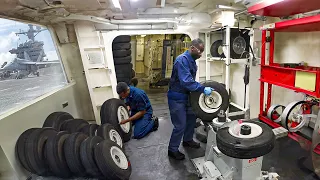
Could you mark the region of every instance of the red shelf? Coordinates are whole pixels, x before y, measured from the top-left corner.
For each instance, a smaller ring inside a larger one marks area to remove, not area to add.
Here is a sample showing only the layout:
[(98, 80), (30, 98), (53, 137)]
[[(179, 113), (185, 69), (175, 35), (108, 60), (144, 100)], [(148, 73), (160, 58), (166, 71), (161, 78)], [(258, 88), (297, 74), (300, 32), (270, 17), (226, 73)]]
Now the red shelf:
[[(311, 16), (297, 19), (279, 22), (275, 23), (274, 27), (269, 29), (270, 30), (277, 32), (305, 32), (316, 31), (320, 31), (320, 15), (315, 15), (317, 16)], [(319, 3), (320, 5), (320, 2)]]
[(309, 95), (312, 96), (320, 98), (320, 94), (318, 84), (315, 86), (316, 91), (311, 91), (295, 87), (295, 82), (296, 72), (299, 71), (307, 72), (316, 74), (317, 76), (317, 82), (319, 82), (320, 80), (320, 70), (319, 68), (311, 67), (307, 67), (303, 69), (289, 68), (275, 66), (265, 65), (261, 65), (261, 76), (260, 81), (263, 82), (275, 85), (289, 89), (299, 92), (301, 92)]
[(282, 17), (296, 14), (308, 12), (320, 9), (320, 4), (319, 0), (264, 0), (264, 1), (248, 8), (248, 12), (252, 14), (264, 16)]

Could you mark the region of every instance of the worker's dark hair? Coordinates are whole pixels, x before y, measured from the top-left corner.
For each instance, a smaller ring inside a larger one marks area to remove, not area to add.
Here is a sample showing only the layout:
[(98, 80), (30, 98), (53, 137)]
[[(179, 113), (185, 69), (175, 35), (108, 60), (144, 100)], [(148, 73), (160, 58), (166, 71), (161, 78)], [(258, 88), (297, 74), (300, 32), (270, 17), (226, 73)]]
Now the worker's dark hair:
[(116, 90), (118, 94), (120, 94), (127, 91), (128, 89), (128, 85), (124, 82), (119, 82), (117, 85)]
[(191, 45), (191, 46), (195, 46), (195, 47), (199, 48), (200, 44), (204, 45), (204, 42), (199, 38), (192, 40)]

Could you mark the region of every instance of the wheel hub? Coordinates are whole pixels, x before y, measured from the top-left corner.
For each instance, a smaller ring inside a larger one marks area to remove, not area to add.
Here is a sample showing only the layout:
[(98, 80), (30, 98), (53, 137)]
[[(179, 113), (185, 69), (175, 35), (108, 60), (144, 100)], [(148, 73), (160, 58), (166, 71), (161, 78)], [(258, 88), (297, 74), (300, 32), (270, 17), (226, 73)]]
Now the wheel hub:
[(229, 127), (229, 134), (230, 134), (235, 137), (240, 138), (246, 139), (253, 138), (260, 136), (262, 133), (262, 128), (258, 125), (253, 123), (247, 122), (242, 122), (244, 123), (237, 122), (239, 123), (234, 123), (233, 125)]
[[(118, 114), (118, 119), (119, 123), (123, 120), (125, 120), (129, 118), (129, 116), (128, 112), (126, 108), (122, 106), (119, 106), (118, 109), (117, 116)], [(129, 133), (130, 129), (130, 123), (128, 123), (120, 125), (121, 129), (126, 133)]]
[(208, 113), (213, 113), (217, 111), (219, 111), (218, 110), (222, 104), (222, 98), (220, 94), (218, 92), (214, 91), (210, 94), (212, 95), (207, 96), (202, 93), (199, 98), (199, 105), (202, 110)]

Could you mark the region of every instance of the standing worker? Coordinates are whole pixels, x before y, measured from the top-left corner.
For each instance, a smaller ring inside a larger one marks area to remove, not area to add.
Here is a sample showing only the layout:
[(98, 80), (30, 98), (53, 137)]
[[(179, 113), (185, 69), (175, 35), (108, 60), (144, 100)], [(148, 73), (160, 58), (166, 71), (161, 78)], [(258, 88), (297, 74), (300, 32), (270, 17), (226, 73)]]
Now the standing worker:
[(134, 138), (136, 139), (140, 139), (144, 137), (151, 132), (157, 130), (159, 125), (158, 118), (153, 116), (153, 110), (150, 102), (148, 97), (144, 91), (140, 89), (136, 88), (132, 86), (129, 87), (125, 82), (119, 82), (116, 87), (117, 91), (117, 92), (122, 99), (125, 99), (126, 104), (131, 112), (131, 116), (127, 119), (121, 121), (120, 124), (123, 124), (131, 122), (134, 126)]
[(171, 78), (169, 84), (168, 98), (168, 102), (170, 113), (172, 123), (174, 127), (169, 144), (168, 151), (168, 156), (173, 158), (177, 160), (183, 160), (186, 156), (178, 150), (183, 136), (183, 146), (193, 148), (200, 148), (200, 144), (193, 140), (194, 129), (196, 121), (196, 117), (191, 108), (189, 101), (189, 96), (190, 92), (198, 91), (202, 92), (206, 95), (210, 95), (213, 89), (210, 87), (203, 87), (200, 83), (195, 81), (195, 78), (197, 70), (197, 66), (195, 60), (200, 58), (204, 50), (204, 42), (199, 38), (192, 41), (189, 50), (178, 56), (175, 61), (173, 67)]

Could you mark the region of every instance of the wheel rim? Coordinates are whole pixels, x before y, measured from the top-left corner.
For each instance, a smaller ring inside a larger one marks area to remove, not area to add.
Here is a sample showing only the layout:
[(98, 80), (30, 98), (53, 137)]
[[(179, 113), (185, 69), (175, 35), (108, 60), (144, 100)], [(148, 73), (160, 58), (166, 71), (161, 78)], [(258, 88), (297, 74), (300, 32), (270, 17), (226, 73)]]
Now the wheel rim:
[(118, 132), (115, 130), (113, 129), (109, 131), (109, 135), (110, 139), (111, 140), (115, 142), (121, 147), (122, 147), (122, 139)]
[(281, 122), (281, 116), (285, 108), (285, 106), (281, 105), (272, 105), (269, 109), (267, 113), (267, 117), (277, 123)]
[[(258, 125), (257, 124), (244, 122), (244, 123), (233, 125), (235, 126), (229, 127), (229, 134), (230, 134), (235, 137), (240, 138), (246, 139), (250, 138), (254, 138), (257, 137), (262, 134), (262, 128)], [(251, 133), (247, 135), (244, 135), (240, 134), (240, 130), (241, 126), (243, 126), (244, 125), (249, 126), (251, 129)]]
[[(119, 106), (117, 114), (118, 116), (118, 121), (121, 122), (123, 120), (125, 120), (129, 118), (128, 112), (126, 108), (122, 106)], [(129, 133), (130, 129), (130, 123), (126, 123), (121, 125), (120, 124), (121, 129), (126, 133)]]
[(199, 102), (198, 102), (200, 107), (204, 112), (209, 113), (216, 113), (214, 112), (218, 111), (222, 104), (222, 97), (218, 92), (214, 91), (211, 93), (212, 94), (208, 96), (202, 93), (199, 98)]
[(125, 155), (120, 148), (116, 147), (117, 146), (112, 146), (110, 150), (110, 153), (113, 160), (116, 165), (120, 168), (124, 170), (128, 169), (129, 163)]
[(284, 127), (288, 129), (289, 132), (296, 132), (302, 128), (305, 124), (307, 119), (303, 118), (303, 106), (305, 103), (305, 101), (296, 101), (291, 103), (285, 108), (285, 109), (281, 117), (281, 122)]

